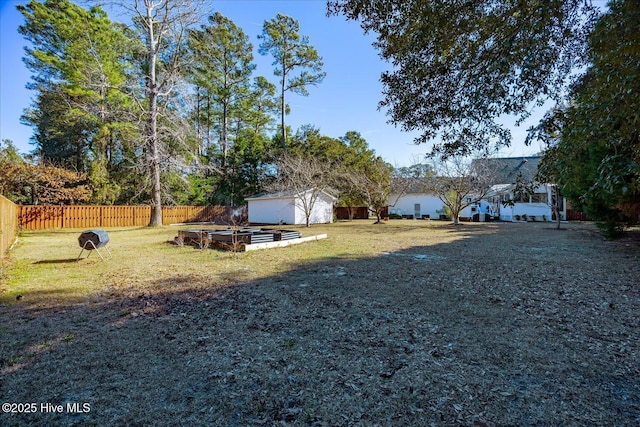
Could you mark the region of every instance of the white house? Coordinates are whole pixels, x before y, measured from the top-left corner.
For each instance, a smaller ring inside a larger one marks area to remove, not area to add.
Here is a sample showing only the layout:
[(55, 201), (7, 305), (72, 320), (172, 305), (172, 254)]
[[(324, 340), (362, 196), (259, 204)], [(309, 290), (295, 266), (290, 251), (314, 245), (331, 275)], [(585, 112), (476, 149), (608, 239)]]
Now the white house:
[(398, 194), (391, 194), (389, 198), (389, 214), (396, 214), (402, 216), (413, 216), (413, 218), (419, 219), (427, 216), (432, 219), (439, 219), (440, 215), (444, 213), (444, 204), (436, 195), (420, 192), (410, 192), (399, 197)]
[[(436, 196), (428, 193), (417, 193), (411, 192), (399, 197), (397, 194), (390, 196), (389, 213), (404, 216), (411, 216), (418, 219), (422, 218), (439, 219), (445, 214), (446, 210), (444, 203)], [(460, 213), (460, 217), (470, 219), (479, 213), (489, 214), (491, 218), (497, 217), (497, 213), (493, 209), (493, 204), (487, 202), (483, 201), (476, 201), (463, 209)], [(395, 202), (394, 206), (390, 205)]]
[[(528, 221), (551, 221), (556, 219), (553, 211), (553, 207), (556, 202), (556, 189), (554, 184), (547, 183), (538, 185), (530, 195), (520, 195), (514, 194), (517, 182), (533, 182), (542, 156), (527, 156), (523, 157), (485, 159), (480, 160), (487, 163), (494, 173), (493, 182), (491, 189), (484, 199), (492, 205), (493, 209), (499, 216), (500, 220), (507, 221), (521, 220)], [(558, 202), (560, 220), (566, 219), (566, 203), (562, 196)]]
[[(524, 157), (479, 159), (487, 165), (482, 165), (489, 170), (491, 187), (490, 191), (480, 200), (474, 200), (472, 195), (468, 201), (469, 205), (460, 214), (460, 218), (475, 218), (478, 213), (488, 214), (491, 219), (498, 218), (503, 221), (550, 221), (555, 220), (554, 209), (556, 193), (554, 184), (540, 184), (531, 195), (520, 195), (514, 194), (517, 182), (533, 182), (542, 156), (529, 156)], [(418, 218), (428, 216), (433, 219), (438, 219), (445, 211), (443, 202), (435, 195), (423, 192), (420, 188), (410, 186), (405, 195), (392, 194), (389, 199), (389, 213)], [(561, 221), (566, 219), (566, 201), (561, 197), (558, 204)]]
[[(555, 220), (555, 216), (553, 212), (553, 205), (555, 202), (555, 186), (551, 184), (542, 184), (535, 188), (533, 194), (527, 195), (514, 195), (513, 191), (516, 185), (510, 185), (504, 184), (493, 186), (491, 192), (487, 195), (487, 199), (491, 200), (494, 205), (498, 206), (500, 219), (504, 221), (550, 221)], [(558, 206), (561, 221), (566, 219), (566, 206), (563, 198), (561, 198)]]
[(249, 223), (261, 224), (299, 224), (303, 225), (307, 223), (307, 217), (306, 212), (309, 211), (309, 224), (329, 223), (333, 222), (333, 205), (337, 198), (325, 192), (320, 192), (312, 202), (314, 194), (310, 189), (302, 195), (292, 192), (263, 193), (245, 199), (248, 204), (248, 219)]

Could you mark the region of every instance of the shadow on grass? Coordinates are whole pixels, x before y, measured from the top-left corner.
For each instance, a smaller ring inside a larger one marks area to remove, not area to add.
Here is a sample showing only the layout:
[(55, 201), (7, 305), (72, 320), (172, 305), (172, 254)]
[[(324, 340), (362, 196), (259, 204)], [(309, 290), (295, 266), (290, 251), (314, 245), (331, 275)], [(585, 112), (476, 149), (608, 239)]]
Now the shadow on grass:
[[(511, 250), (523, 241), (523, 228), (515, 227), (504, 233), (473, 233), (452, 243), (421, 246), (360, 259), (329, 259), (305, 264), (273, 276), (256, 279), (229, 273), (221, 283), (176, 272), (171, 277), (152, 278), (136, 291), (120, 295), (106, 295), (49, 308), (19, 304), (2, 307), (0, 330), (4, 344), (0, 347), (2, 396), (6, 402), (90, 403), (90, 413), (4, 414), (3, 425), (212, 425), (219, 426), (314, 425), (562, 425), (605, 424), (614, 418), (617, 425), (635, 425), (640, 417), (640, 376), (637, 368), (639, 299), (626, 297), (612, 286), (590, 286), (583, 281), (584, 274), (600, 275), (608, 261), (594, 240), (594, 263), (570, 265), (564, 256), (571, 233), (549, 234), (543, 245), (551, 250), (547, 260), (533, 265), (526, 251)], [(634, 283), (634, 260), (621, 260), (620, 275), (606, 280)], [(561, 280), (537, 279), (542, 269), (551, 277), (562, 274)], [(495, 250), (493, 257), (478, 256), (487, 245)], [(616, 307), (603, 312), (602, 300)], [(521, 269), (531, 264), (530, 273)]]
[(61, 259), (43, 260), (42, 260), (34, 262), (32, 263), (38, 265), (43, 264), (58, 264), (73, 263), (78, 262), (82, 259), (76, 258)]
[(73, 235), (78, 236), (85, 231), (95, 229), (101, 229), (110, 234), (113, 233), (118, 233), (129, 232), (137, 230), (148, 230), (152, 231), (155, 229), (144, 226), (140, 226), (138, 227), (89, 227), (73, 229), (59, 229), (49, 230), (27, 231), (21, 232), (21, 236), (27, 237), (36, 236), (64, 236)]

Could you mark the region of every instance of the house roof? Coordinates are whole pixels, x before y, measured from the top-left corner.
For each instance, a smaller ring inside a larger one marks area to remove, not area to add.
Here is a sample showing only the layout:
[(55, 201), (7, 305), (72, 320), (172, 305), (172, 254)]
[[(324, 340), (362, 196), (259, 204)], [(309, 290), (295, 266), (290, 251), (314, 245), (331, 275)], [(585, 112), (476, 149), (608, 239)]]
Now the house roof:
[(412, 194), (419, 194), (423, 193), (425, 194), (429, 192), (427, 188), (425, 183), (418, 179), (408, 178), (397, 178), (394, 183), (395, 184), (391, 190), (391, 194), (397, 194), (401, 192)]
[(491, 185), (502, 184), (515, 184), (519, 176), (522, 181), (532, 181), (537, 173), (538, 167), (541, 160), (541, 156), (522, 156), (524, 157), (493, 158), (474, 160), (483, 162), (485, 167), (492, 171), (493, 177), (491, 181)]
[[(521, 181), (533, 181), (542, 157), (538, 155), (536, 156), (506, 157), (504, 158), (486, 158), (473, 160), (473, 162), (482, 162), (480, 170), (485, 170), (492, 176), (487, 184), (491, 187), (490, 194), (498, 194), (513, 189), (519, 176)], [(429, 194), (430, 192), (420, 180), (413, 180), (409, 178), (398, 179), (399, 186), (406, 186), (405, 191), (408, 194)], [(392, 194), (398, 194), (398, 191), (392, 191)]]
[[(271, 192), (272, 193), (265, 192), (261, 193), (245, 198), (246, 201), (253, 200), (281, 199), (288, 199), (297, 197), (300, 194), (296, 191), (291, 190), (287, 191)], [(337, 198), (329, 193), (325, 191), (320, 191), (332, 200), (336, 200)], [(306, 190), (307, 193), (312, 190)]]
[(490, 187), (490, 189), (485, 196), (487, 198), (497, 196), (501, 196), (501, 195), (510, 193), (517, 186), (514, 184), (495, 184)]

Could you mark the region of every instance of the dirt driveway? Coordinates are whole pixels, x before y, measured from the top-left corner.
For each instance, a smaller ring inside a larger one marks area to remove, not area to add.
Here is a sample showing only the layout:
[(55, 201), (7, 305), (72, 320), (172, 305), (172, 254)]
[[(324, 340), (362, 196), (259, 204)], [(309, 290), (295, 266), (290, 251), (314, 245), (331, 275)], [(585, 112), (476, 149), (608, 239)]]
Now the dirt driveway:
[[(15, 305), (0, 306), (1, 367), (0, 394), (2, 402), (38, 404), (36, 414), (0, 413), (0, 425), (159, 426), (167, 425), (264, 426), (296, 425), (327, 426), (640, 426), (640, 246), (637, 232), (616, 243), (602, 239), (591, 224), (569, 224), (559, 231), (544, 223), (523, 224), (489, 224), (415, 229), (415, 241), (379, 228), (370, 245), (381, 245), (376, 256), (335, 256), (261, 279), (231, 278), (226, 286), (208, 289), (203, 275), (201, 287), (180, 290), (181, 275), (156, 279), (158, 288), (175, 286), (176, 292), (153, 293), (146, 290), (137, 295), (44, 309)], [(50, 411), (46, 404), (61, 405), (63, 414)]]

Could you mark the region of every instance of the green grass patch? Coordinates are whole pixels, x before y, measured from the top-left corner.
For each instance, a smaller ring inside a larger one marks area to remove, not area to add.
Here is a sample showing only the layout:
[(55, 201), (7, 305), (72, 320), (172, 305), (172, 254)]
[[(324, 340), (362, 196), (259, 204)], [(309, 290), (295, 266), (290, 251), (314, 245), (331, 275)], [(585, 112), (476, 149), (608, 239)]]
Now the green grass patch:
[(289, 271), (302, 265), (328, 259), (354, 259), (376, 256), (383, 252), (392, 251), (445, 239), (453, 240), (459, 237), (451, 234), (447, 223), (434, 223), (419, 221), (399, 221), (380, 225), (368, 220), (305, 227), (289, 226), (285, 228), (301, 231), (303, 237), (327, 233), (328, 239), (282, 248), (268, 249), (245, 253), (234, 253), (216, 249), (196, 249), (189, 246), (180, 247), (172, 243), (179, 229), (175, 227), (143, 228), (107, 228), (110, 240), (108, 247), (113, 255), (112, 259), (103, 262), (97, 254), (84, 252), (81, 259), (77, 260), (80, 250), (77, 239), (83, 230), (44, 231), (23, 233), (12, 253), (0, 285), (0, 302), (5, 304), (26, 303), (46, 306), (90, 301), (142, 292), (168, 292), (187, 289), (191, 287), (215, 286), (267, 277)]

